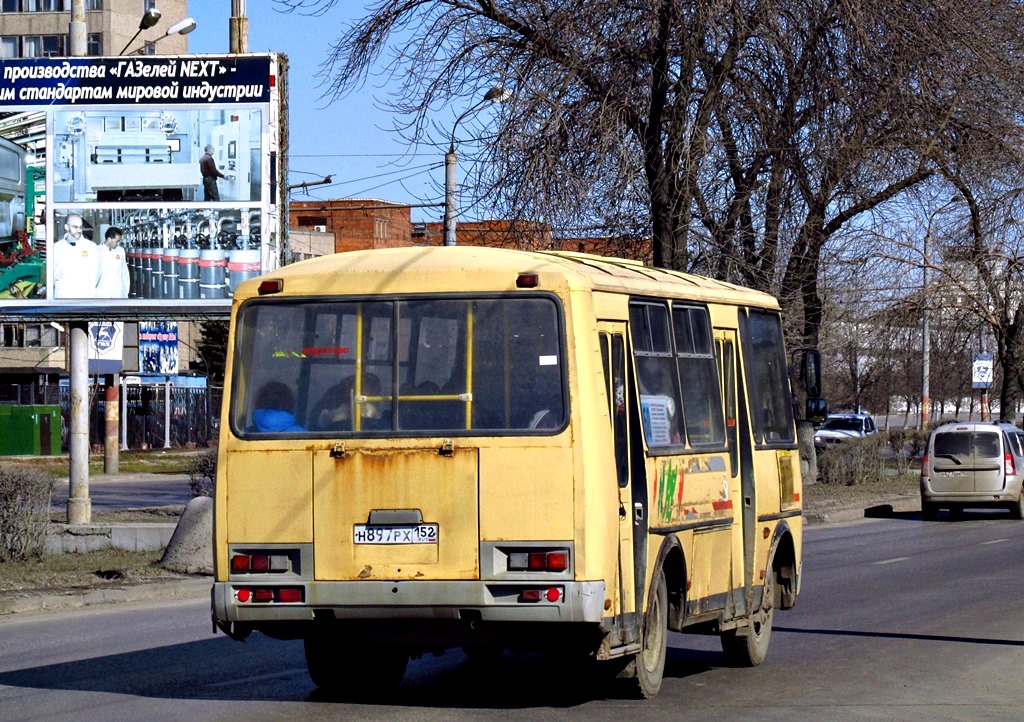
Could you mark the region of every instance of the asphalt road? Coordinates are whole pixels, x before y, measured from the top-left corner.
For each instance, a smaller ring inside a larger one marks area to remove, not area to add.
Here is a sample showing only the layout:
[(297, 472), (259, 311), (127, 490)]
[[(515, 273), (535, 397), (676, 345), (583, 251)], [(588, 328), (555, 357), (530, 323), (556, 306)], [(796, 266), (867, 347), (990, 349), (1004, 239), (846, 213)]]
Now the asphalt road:
[(642, 702), (615, 698), (607, 688), (582, 690), (572, 685), (564, 672), (536, 658), (504, 657), (490, 668), (474, 667), (459, 651), (413, 661), (398, 695), (377, 704), (346, 704), (321, 697), (307, 678), (299, 642), (280, 642), (255, 634), (244, 645), (211, 633), (206, 599), (168, 605), (132, 605), (46, 615), (17, 615), (0, 620), (0, 720), (144, 719), (148, 720), (379, 719), (395, 720), (530, 719), (645, 720), (1024, 719), (1022, 598), (1024, 594), (1024, 524), (1001, 515), (968, 513), (964, 520), (923, 524), (918, 514), (815, 527), (806, 533), (803, 589), (796, 609), (777, 615), (768, 661), (757, 669), (726, 668), (716, 639), (672, 634), (665, 682), (657, 699)]
[[(135, 473), (135, 474), (102, 475), (92, 476), (89, 481), (89, 493), (92, 508), (112, 510), (119, 509), (184, 505), (191, 499), (188, 475), (172, 474)], [(52, 508), (57, 511), (65, 509), (70, 487), (68, 479), (58, 481), (51, 504)]]

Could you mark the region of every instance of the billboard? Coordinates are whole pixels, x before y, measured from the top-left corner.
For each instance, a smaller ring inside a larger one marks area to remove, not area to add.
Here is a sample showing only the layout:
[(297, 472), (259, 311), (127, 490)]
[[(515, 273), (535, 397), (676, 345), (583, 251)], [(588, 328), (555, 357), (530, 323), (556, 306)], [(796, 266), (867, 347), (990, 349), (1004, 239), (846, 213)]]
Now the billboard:
[(165, 374), (175, 375), (179, 372), (177, 323), (172, 321), (139, 321), (139, 372), (143, 374)]
[(283, 189), (277, 181), (285, 167), (277, 146), (285, 127), (281, 96), (286, 64), (277, 54), (255, 55), (0, 59), (0, 316), (41, 315), (85, 318), (184, 317), (194, 313), (226, 313), (238, 282), (277, 267), (285, 218)]

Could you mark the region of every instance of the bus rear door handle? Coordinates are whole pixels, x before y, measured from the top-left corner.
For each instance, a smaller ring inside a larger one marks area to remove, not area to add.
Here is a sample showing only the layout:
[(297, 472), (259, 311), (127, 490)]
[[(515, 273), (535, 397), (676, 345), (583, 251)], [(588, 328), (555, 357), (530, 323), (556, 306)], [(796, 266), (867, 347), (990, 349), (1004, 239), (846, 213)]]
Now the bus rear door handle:
[(644, 513), (644, 505), (641, 503), (634, 503), (634, 523), (642, 523), (644, 520), (645, 511)]

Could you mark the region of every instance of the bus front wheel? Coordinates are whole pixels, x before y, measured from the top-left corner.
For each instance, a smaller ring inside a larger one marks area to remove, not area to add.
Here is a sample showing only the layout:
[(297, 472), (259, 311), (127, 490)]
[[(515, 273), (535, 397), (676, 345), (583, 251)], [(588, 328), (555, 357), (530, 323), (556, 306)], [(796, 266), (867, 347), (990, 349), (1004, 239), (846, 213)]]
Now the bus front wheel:
[(662, 683), (667, 654), (668, 618), (668, 599), (666, 578), (663, 570), (659, 570), (653, 582), (647, 609), (643, 623), (641, 651), (630, 660), (619, 676), (629, 682), (630, 692), (641, 698), (650, 699), (657, 695)]
[(407, 650), (357, 641), (337, 630), (318, 630), (304, 639), (304, 650), (308, 672), (315, 685), (329, 695), (345, 698), (366, 698), (393, 691), (397, 688), (405, 674), (409, 656)]
[(770, 642), (775, 607), (776, 585), (777, 584), (775, 570), (770, 562), (766, 575), (760, 607), (748, 616), (748, 624), (741, 635), (737, 629), (727, 630), (721, 634), (721, 644), (727, 660), (731, 665), (751, 667), (760, 665), (766, 658)]

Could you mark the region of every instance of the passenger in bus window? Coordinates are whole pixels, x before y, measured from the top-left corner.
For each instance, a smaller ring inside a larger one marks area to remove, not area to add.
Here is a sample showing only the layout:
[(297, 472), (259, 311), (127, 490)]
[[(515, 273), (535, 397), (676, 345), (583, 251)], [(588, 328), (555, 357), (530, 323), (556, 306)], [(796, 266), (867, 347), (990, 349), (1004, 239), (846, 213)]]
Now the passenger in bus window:
[(294, 393), (288, 385), (279, 381), (269, 381), (257, 390), (252, 418), (256, 432), (294, 432), (305, 431), (304, 427), (298, 424), (294, 416), (295, 398)]
[[(349, 431), (353, 429), (352, 421), (355, 402), (354, 390), (356, 377), (350, 376), (326, 390), (311, 412), (312, 424), (317, 431)], [(375, 398), (381, 396), (381, 381), (376, 375), (367, 373), (363, 376), (361, 393), (372, 400), (364, 401), (361, 405), (362, 422), (361, 426), (362, 430), (378, 430), (390, 428), (389, 420), (384, 417), (381, 401)]]

